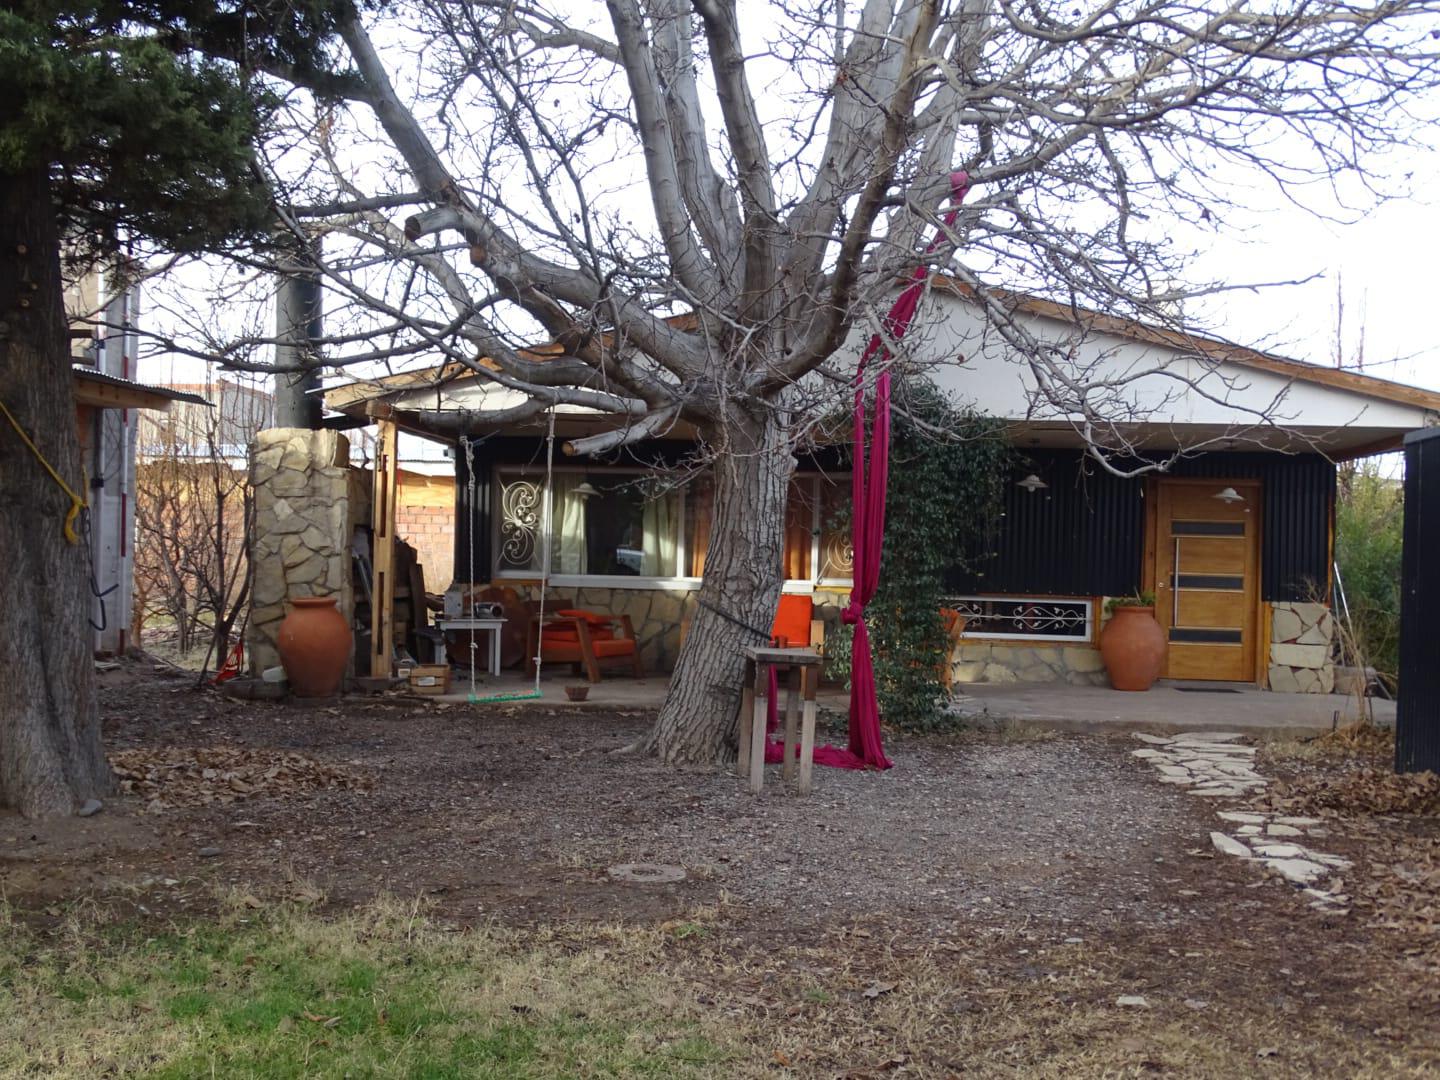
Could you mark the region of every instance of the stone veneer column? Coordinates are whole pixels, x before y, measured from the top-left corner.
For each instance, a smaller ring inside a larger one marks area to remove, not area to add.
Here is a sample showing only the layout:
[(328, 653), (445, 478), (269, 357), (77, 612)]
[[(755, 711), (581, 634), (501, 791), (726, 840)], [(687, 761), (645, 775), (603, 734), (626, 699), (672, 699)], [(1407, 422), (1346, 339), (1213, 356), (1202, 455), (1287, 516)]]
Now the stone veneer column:
[(1334, 618), (1326, 604), (1310, 602), (1274, 602), (1272, 606), (1272, 631), (1269, 646), (1269, 688), (1281, 692), (1331, 693), (1334, 686), (1334, 669), (1331, 649), (1334, 632)]
[(255, 517), (251, 541), (251, 557), (254, 570), (250, 617), (246, 638), (251, 671), (257, 675), (280, 662), (275, 643), (288, 598), (335, 595), (348, 622), (353, 616), (351, 577), (348, 440), (338, 432), (277, 428), (259, 431), (250, 447), (250, 477), (254, 492)]

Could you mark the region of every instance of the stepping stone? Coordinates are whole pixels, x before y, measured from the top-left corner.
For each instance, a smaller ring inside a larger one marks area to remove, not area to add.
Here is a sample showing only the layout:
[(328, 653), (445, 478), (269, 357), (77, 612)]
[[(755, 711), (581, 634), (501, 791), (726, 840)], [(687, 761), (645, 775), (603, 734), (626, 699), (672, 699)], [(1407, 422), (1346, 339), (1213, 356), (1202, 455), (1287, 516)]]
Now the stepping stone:
[(1229, 822), (1253, 825), (1261, 825), (1265, 823), (1266, 815), (1257, 813), (1233, 811), (1221, 811), (1216, 815), (1222, 819)]
[(1242, 737), (1242, 732), (1203, 732), (1188, 732), (1176, 739), (1176, 741), (1215, 743), (1222, 743), (1234, 741)]
[(1167, 746), (1171, 743), (1171, 739), (1167, 737), (1162, 737), (1140, 732), (1134, 732), (1133, 737), (1141, 741), (1152, 745), (1161, 746)]
[(1250, 858), (1252, 853), (1246, 845), (1219, 831), (1210, 833), (1210, 837), (1213, 847), (1225, 854), (1242, 858)]
[(1233, 763), (1217, 763), (1214, 768), (1222, 774), (1252, 779), (1264, 779), (1255, 772), (1249, 765), (1237, 762)]
[(1319, 825), (1323, 822), (1319, 819), (1308, 817), (1284, 816), (1278, 816), (1274, 818), (1275, 822), (1285, 825), (1304, 828)]
[(1334, 869), (1341, 870), (1349, 869), (1353, 864), (1348, 860), (1340, 856), (1311, 852), (1310, 857)]
[(1263, 857), (1281, 859), (1299, 858), (1303, 859), (1312, 858), (1312, 853), (1302, 846), (1289, 843), (1275, 843), (1261, 842), (1255, 846), (1255, 852)]
[(1165, 776), (1186, 777), (1190, 777), (1190, 771), (1183, 766), (1162, 764), (1157, 766), (1160, 772)]
[(1261, 834), (1262, 830), (1261, 826), (1255, 825), (1246, 825), (1238, 827), (1237, 834), (1244, 836), (1257, 836)]
[(1309, 885), (1326, 874), (1326, 868), (1321, 864), (1301, 858), (1266, 858), (1265, 864), (1288, 880), (1298, 885)]
[(1155, 759), (1168, 760), (1168, 755), (1164, 754), (1163, 752), (1151, 749), (1140, 749), (1131, 752), (1131, 756), (1143, 759)]
[(1272, 823), (1268, 825), (1266, 830), (1269, 835), (1279, 837), (1300, 837), (1304, 835), (1300, 829), (1285, 824), (1277, 823)]
[(1184, 776), (1174, 775), (1161, 775), (1156, 778), (1162, 783), (1183, 785), (1187, 786), (1195, 782), (1188, 774)]

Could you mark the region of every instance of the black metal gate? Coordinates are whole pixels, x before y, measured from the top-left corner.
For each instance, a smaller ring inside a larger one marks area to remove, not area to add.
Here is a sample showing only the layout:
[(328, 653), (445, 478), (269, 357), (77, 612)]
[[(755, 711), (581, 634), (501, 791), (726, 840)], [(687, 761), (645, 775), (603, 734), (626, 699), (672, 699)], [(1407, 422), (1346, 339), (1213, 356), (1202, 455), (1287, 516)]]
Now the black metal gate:
[(1404, 525), (1403, 539), (1399, 657), (1400, 676), (1397, 714), (1396, 769), (1401, 772), (1440, 770), (1440, 637), (1425, 616), (1440, 611), (1440, 558), (1435, 554), (1440, 545), (1440, 428), (1408, 434), (1405, 440)]

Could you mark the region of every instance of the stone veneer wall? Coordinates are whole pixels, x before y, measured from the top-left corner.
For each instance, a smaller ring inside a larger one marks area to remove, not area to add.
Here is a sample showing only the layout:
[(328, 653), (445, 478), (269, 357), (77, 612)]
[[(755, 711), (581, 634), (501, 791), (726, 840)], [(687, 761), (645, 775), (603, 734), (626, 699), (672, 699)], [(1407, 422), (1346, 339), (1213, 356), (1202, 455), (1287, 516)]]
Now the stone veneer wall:
[(352, 527), (349, 491), (351, 484), (348, 440), (337, 432), (278, 428), (259, 431), (250, 447), (250, 477), (254, 489), (255, 519), (250, 546), (254, 577), (247, 641), (251, 671), (258, 674), (280, 662), (275, 643), (287, 598), (335, 595), (348, 621), (353, 615), (350, 544)]
[(1311, 602), (1276, 602), (1272, 604), (1271, 639), (1269, 646), (1269, 689), (1279, 692), (1328, 693), (1333, 692), (1335, 675), (1332, 655), (1332, 645), (1335, 629), (1333, 616), (1326, 604)]
[(1053, 645), (1024, 643), (960, 641), (951, 653), (951, 677), (954, 684), (978, 683), (1047, 683), (1062, 682), (1074, 685), (1107, 685), (1108, 681), (1098, 649), (1086, 644)]

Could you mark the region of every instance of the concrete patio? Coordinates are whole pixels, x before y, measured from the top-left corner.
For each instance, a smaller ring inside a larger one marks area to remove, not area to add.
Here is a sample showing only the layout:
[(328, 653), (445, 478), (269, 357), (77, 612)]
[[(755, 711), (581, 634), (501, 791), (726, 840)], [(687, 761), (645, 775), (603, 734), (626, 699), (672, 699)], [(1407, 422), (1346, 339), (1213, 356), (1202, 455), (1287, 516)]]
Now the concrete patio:
[[(1225, 729), (1259, 737), (1301, 737), (1320, 734), (1356, 721), (1360, 717), (1359, 703), (1354, 696), (1277, 693), (1246, 684), (1160, 681), (1148, 693), (1121, 692), (1105, 687), (1040, 684), (972, 683), (957, 695), (951, 709), (968, 721), (996, 723), (1011, 720), (1059, 730), (1090, 732), (1129, 730), (1168, 733)], [(1370, 706), (1375, 723), (1392, 727), (1395, 721), (1395, 702), (1371, 698)]]
[[(1125, 693), (1106, 688), (1048, 684), (972, 684), (956, 694), (950, 709), (966, 720), (987, 725), (1013, 721), (1056, 730), (1090, 732), (1134, 730), (1167, 733), (1226, 729), (1262, 737), (1300, 737), (1323, 733), (1358, 719), (1357, 700), (1350, 696), (1272, 693), (1252, 686), (1227, 683), (1172, 683), (1163, 681), (1146, 693)], [(584, 684), (566, 672), (542, 676), (540, 704), (603, 710), (651, 710), (659, 708), (670, 678), (663, 672), (641, 680), (619, 673), (591, 686), (584, 703), (569, 702), (564, 687)], [(477, 700), (497, 699), (499, 705), (532, 691), (533, 681), (511, 671), (478, 680), (474, 692)], [(843, 715), (848, 711), (848, 691), (842, 686), (825, 685), (817, 695), (821, 711)], [(470, 701), (469, 675), (456, 671), (449, 692), (432, 700), (452, 704)], [(1384, 726), (1394, 726), (1395, 706), (1391, 701), (1371, 700), (1374, 721)]]

